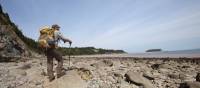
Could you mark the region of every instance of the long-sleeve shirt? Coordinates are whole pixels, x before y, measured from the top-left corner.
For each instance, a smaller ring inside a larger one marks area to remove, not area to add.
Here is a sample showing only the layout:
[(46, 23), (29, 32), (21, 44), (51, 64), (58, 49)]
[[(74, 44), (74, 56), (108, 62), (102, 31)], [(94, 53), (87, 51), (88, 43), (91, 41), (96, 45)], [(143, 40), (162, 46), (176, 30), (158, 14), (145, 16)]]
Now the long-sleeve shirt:
[(61, 32), (56, 30), (54, 33), (54, 38), (57, 43), (60, 39), (61, 40), (64, 42), (64, 41), (68, 42), (72, 41), (67, 38), (63, 36)]
[(62, 40), (64, 43), (64, 41), (68, 42), (72, 41), (68, 39), (69, 38), (64, 37), (60, 31), (56, 30), (54, 32), (54, 40), (50, 40), (49, 42), (50, 46), (51, 44), (55, 44), (58, 45), (59, 40)]

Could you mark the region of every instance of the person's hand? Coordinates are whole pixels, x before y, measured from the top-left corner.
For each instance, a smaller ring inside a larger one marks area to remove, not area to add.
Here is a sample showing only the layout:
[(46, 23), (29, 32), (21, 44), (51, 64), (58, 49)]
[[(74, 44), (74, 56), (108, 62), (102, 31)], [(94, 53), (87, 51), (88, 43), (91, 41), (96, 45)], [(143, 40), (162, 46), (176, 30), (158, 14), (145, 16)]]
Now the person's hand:
[(62, 41), (65, 43), (68, 41), (64, 40)]
[(69, 42), (70, 46), (72, 43), (72, 41), (70, 40), (64, 40), (64, 43)]
[(69, 41), (70, 46), (72, 43), (72, 41)]

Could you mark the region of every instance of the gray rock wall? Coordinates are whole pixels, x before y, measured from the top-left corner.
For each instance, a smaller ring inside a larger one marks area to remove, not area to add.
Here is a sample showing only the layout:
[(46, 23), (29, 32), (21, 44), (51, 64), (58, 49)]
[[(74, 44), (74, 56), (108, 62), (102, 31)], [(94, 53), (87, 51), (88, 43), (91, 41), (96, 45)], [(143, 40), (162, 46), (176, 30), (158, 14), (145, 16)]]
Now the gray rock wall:
[(14, 57), (30, 56), (30, 51), (27, 47), (25, 43), (20, 39), (14, 31), (15, 26), (14, 28), (12, 21), (11, 23), (9, 16), (7, 14), (3, 13), (2, 9), (0, 7), (0, 61), (10, 61), (10, 59), (17, 59)]

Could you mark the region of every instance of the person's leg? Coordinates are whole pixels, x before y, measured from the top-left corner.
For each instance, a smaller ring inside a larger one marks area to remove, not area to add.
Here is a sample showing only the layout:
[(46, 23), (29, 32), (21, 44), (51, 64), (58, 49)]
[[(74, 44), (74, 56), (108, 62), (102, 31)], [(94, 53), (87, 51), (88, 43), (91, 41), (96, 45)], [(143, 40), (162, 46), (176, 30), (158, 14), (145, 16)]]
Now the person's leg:
[(63, 59), (61, 53), (55, 50), (54, 49), (55, 58), (58, 62), (58, 64), (56, 68), (57, 76), (58, 78), (64, 75), (66, 73), (62, 71), (63, 67)]
[(53, 57), (50, 49), (49, 51), (48, 49), (47, 54), (47, 73), (49, 77), (49, 81), (51, 81), (55, 79), (55, 77), (53, 71)]

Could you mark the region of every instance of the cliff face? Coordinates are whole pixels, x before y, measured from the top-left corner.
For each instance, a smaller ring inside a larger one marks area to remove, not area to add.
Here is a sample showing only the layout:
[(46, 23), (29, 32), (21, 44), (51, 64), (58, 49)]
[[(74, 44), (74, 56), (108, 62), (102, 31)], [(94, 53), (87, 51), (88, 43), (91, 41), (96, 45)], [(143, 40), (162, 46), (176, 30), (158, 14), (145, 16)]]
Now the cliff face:
[(16, 34), (16, 30), (18, 30), (17, 26), (13, 23), (11, 21), (7, 13), (5, 13), (2, 11), (2, 7), (0, 5), (0, 61), (10, 60), (9, 59), (9, 58), (25, 56), (30, 56), (30, 51), (26, 44), (24, 43), (20, 37)]

